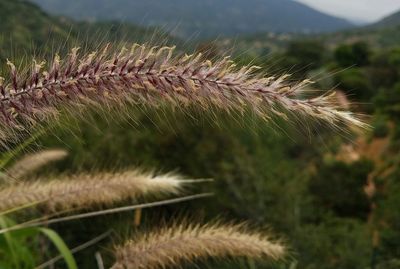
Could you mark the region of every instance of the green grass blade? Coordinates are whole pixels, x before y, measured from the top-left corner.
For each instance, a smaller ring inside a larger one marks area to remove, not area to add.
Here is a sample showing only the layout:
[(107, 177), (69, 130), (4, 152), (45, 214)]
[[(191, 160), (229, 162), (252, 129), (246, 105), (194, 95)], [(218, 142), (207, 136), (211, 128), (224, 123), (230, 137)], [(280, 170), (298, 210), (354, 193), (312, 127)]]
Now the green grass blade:
[(65, 243), (61, 237), (54, 231), (50, 229), (46, 228), (39, 228), (39, 231), (45, 235), (51, 240), (58, 250), (59, 252), (63, 257), (69, 269), (76, 269), (78, 268), (75, 260), (70, 250)]
[[(4, 236), (5, 240), (10, 252), (14, 265), (15, 266), (18, 268), (20, 267), (19, 264), (16, 253), (14, 241), (10, 233), (5, 233)], [(8, 218), (4, 217), (0, 217), (0, 227), (3, 229), (8, 228), (10, 225), (11, 224)]]
[(0, 214), (0, 216), (2, 216), (13, 213), (14, 212), (20, 211), (29, 208), (31, 208), (41, 203), (43, 201), (33, 201), (35, 202), (28, 203), (21, 206), (10, 209), (5, 211), (1, 211)]
[[(78, 252), (88, 247), (92, 246), (108, 237), (111, 233), (111, 230), (108, 231), (96, 237), (91, 240), (86, 242), (83, 244), (72, 249), (71, 248), (71, 253), (73, 254)], [(59, 260), (63, 258), (61, 257), (63, 256), (59, 255), (44, 263), (43, 263), (35, 268), (36, 269), (42, 269), (47, 267), (53, 264)]]

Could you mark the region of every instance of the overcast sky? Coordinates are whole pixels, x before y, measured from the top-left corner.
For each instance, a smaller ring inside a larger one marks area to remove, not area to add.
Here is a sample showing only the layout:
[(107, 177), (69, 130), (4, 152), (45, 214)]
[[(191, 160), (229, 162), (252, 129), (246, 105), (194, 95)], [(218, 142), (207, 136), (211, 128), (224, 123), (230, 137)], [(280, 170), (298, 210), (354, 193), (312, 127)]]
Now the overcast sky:
[(353, 20), (367, 22), (371, 22), (375, 21), (400, 9), (400, 0), (295, 0), (301, 2), (307, 4), (312, 7), (321, 11), (348, 19)]

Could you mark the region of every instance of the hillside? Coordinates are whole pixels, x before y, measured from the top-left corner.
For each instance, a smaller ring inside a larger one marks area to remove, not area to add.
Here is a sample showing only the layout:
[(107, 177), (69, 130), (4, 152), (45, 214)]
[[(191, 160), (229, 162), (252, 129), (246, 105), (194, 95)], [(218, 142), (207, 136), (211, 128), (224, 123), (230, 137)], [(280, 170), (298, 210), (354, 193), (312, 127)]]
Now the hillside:
[[(136, 42), (141, 43), (150, 40), (158, 29), (152, 28), (143, 28), (131, 25), (126, 25), (116, 22), (99, 22), (95, 23), (85, 22), (75, 22), (68, 19), (51, 16), (47, 14), (34, 4), (30, 2), (22, 0), (0, 0), (0, 15), (1, 19), (0, 30), (0, 66), (4, 63), (7, 58), (17, 58), (22, 57), (27, 54), (43, 54), (64, 48), (67, 49), (74, 45), (80, 45), (83, 41), (85, 47), (96, 47), (99, 43), (111, 41), (126, 42), (132, 43)], [(179, 40), (173, 39), (165, 34), (157, 34), (157, 41), (167, 39), (179, 44)]]
[(300, 39), (304, 39), (318, 41), (324, 44), (329, 48), (333, 48), (341, 44), (351, 44), (359, 41), (368, 43), (370, 47), (378, 50), (396, 47), (400, 44), (400, 23), (396, 26), (378, 27), (363, 27), (340, 31), (333, 33), (326, 33), (310, 35), (294, 34), (284, 33), (280, 34), (266, 33), (259, 33), (251, 35), (246, 35), (236, 38), (221, 38), (216, 43), (221, 51), (232, 51), (236, 53), (246, 51), (250, 58), (262, 56), (267, 57), (270, 53), (281, 52), (286, 49), (287, 45), (292, 42)]
[(391, 27), (400, 26), (400, 11), (398, 11), (384, 18), (378, 22), (372, 25), (374, 27)]
[(277, 32), (321, 32), (338, 30), (352, 26), (349, 22), (320, 12), (300, 3), (290, 0), (221, 0), (217, 1), (211, 0), (198, 1), (194, 0), (149, 0), (145, 1), (137, 0), (87, 0), (75, 1), (53, 0), (32, 0), (51, 13), (65, 15), (76, 19), (95, 20), (123, 20), (147, 26), (152, 26), (156, 25), (175, 30), (175, 35), (189, 37), (210, 37), (272, 31)]
[(16, 51), (16, 50), (21, 49), (26, 51), (29, 48), (42, 47), (50, 35), (56, 40), (64, 40), (68, 38), (68, 32), (64, 30), (62, 24), (57, 20), (47, 15), (41, 10), (32, 4), (25, 1), (17, 0), (0, 0), (0, 15), (1, 19), (0, 28), (0, 61), (11, 54), (10, 50)]

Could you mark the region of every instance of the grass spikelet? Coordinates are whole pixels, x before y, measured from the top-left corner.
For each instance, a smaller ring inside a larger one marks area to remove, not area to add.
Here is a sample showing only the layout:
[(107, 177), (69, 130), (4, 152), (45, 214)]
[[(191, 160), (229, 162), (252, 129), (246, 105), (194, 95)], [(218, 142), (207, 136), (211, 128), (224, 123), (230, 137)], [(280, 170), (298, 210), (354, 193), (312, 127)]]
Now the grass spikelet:
[(25, 156), (20, 160), (19, 160), (12, 166), (7, 170), (7, 177), (11, 179), (19, 179), (52, 162), (64, 159), (68, 155), (67, 151), (60, 149), (52, 149), (50, 150), (44, 150), (31, 154)]
[(274, 260), (278, 260), (283, 258), (285, 254), (285, 247), (279, 243), (271, 241), (269, 237), (257, 232), (248, 232), (245, 225), (229, 225), (212, 224), (203, 226), (197, 225), (177, 225), (150, 233), (141, 235), (137, 238), (131, 240), (116, 249), (116, 262), (111, 269), (123, 269), (127, 268), (134, 269), (150, 269), (167, 268), (179, 265), (184, 262), (192, 262), (200, 259), (213, 258), (239, 257), (264, 258), (268, 258)]
[(46, 70), (44, 64), (34, 61), (33, 66), (28, 72), (19, 72), (12, 63), (8, 62), (11, 77), (6, 80), (0, 79), (0, 111), (1, 137), (5, 138), (8, 134), (26, 130), (28, 126), (56, 116), (61, 106), (69, 107), (71, 112), (82, 105), (95, 104), (102, 108), (108, 108), (112, 105), (131, 103), (148, 106), (157, 106), (165, 102), (176, 107), (192, 105), (204, 111), (214, 107), (229, 111), (250, 108), (261, 117), (268, 119), (273, 115), (282, 117), (282, 111), (288, 114), (305, 115), (334, 124), (343, 123), (365, 127), (364, 123), (357, 119), (352, 113), (339, 110), (330, 94), (307, 99), (302, 99), (307, 88), (308, 81), (292, 84), (285, 75), (277, 78), (265, 77), (254, 72), (257, 67), (249, 66), (238, 68), (227, 57), (211, 63), (200, 55), (174, 55), (173, 48), (166, 47), (158, 48), (135, 45), (131, 48), (112, 53), (110, 46), (89, 54), (80, 54), (78, 48), (74, 49), (64, 61), (57, 54)]
[(178, 176), (171, 174), (156, 176), (150, 173), (142, 173), (134, 170), (130, 171), (112, 173), (84, 174), (79, 174), (72, 176), (66, 176), (60, 177), (55, 180), (39, 180), (19, 183), (4, 187), (0, 191), (0, 212), (28, 204), (39, 202), (50, 210), (68, 209), (75, 208), (85, 208), (97, 205), (110, 205), (114, 203), (128, 199), (135, 199), (147, 195), (172, 194), (178, 193), (182, 189), (184, 184), (192, 180), (187, 181)]

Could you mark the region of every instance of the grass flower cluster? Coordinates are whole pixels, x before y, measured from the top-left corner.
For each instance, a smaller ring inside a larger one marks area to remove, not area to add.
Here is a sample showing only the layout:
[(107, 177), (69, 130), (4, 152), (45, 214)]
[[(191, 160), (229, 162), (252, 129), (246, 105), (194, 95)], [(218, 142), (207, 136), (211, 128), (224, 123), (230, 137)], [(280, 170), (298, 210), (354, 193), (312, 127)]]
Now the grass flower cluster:
[(68, 155), (67, 151), (60, 149), (53, 149), (51, 150), (43, 150), (32, 154), (26, 155), (23, 159), (19, 160), (12, 166), (6, 171), (8, 181), (9, 180), (17, 180), (22, 178), (28, 175), (46, 165), (53, 162), (64, 159)]
[(264, 234), (252, 231), (251, 233), (246, 229), (246, 225), (223, 225), (219, 224), (201, 225), (188, 225), (183, 224), (157, 230), (148, 234), (141, 235), (129, 241), (123, 246), (117, 247), (116, 254), (116, 262), (111, 269), (123, 269), (127, 268), (136, 269), (154, 269), (170, 267), (178, 267), (184, 262), (189, 262), (198, 261), (199, 259), (232, 257), (267, 258), (274, 260), (278, 260), (285, 256), (285, 248), (280, 242), (275, 242)]
[(130, 199), (137, 199), (144, 196), (149, 195), (155, 196), (161, 194), (178, 194), (182, 189), (186, 181), (179, 176), (170, 174), (155, 176), (150, 173), (143, 173), (133, 170), (129, 171), (110, 173), (87, 173), (70, 176), (54, 176), (49, 179), (41, 179), (26, 181), (10, 185), (0, 189), (0, 211), (4, 211), (27, 204), (38, 203), (53, 211), (64, 209), (77, 208), (89, 208), (96, 205), (111, 205), (114, 203)]
[(202, 54), (186, 55), (174, 55), (174, 48), (168, 47), (157, 48), (135, 45), (130, 49), (124, 49), (114, 54), (109, 46), (97, 52), (80, 55), (76, 47), (64, 61), (57, 55), (49, 65), (49, 69), (44, 71), (45, 63), (35, 61), (28, 72), (19, 72), (13, 63), (9, 62), (11, 76), (8, 80), (0, 79), (0, 119), (3, 140), (9, 137), (9, 133), (28, 128), (36, 122), (54, 117), (61, 106), (72, 108), (71, 112), (85, 104), (97, 105), (103, 109), (120, 104), (132, 103), (143, 106), (158, 106), (163, 103), (178, 107), (191, 105), (202, 110), (217, 108), (229, 111), (233, 110), (240, 111), (248, 107), (258, 115), (266, 119), (272, 116), (285, 117), (290, 114), (296, 116), (305, 115), (337, 125), (341, 122), (361, 126), (366, 126), (350, 112), (340, 110), (334, 101), (333, 92), (307, 99), (302, 99), (306, 92), (308, 81), (297, 83), (289, 82), (287, 76), (275, 77), (265, 77), (255, 72), (259, 67), (249, 66), (238, 68), (228, 57), (213, 62), (203, 59)]

